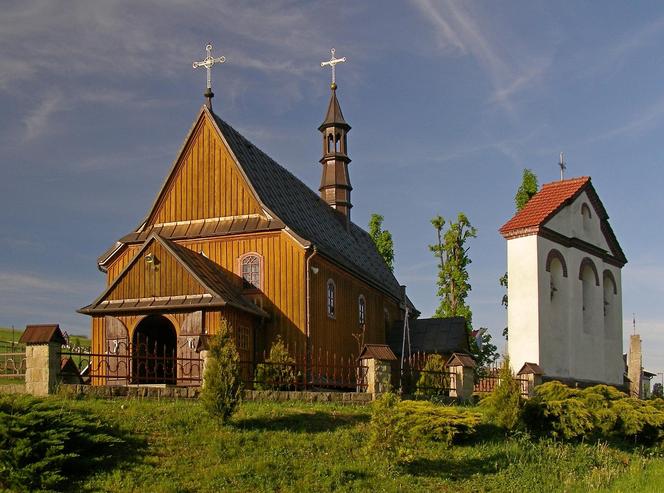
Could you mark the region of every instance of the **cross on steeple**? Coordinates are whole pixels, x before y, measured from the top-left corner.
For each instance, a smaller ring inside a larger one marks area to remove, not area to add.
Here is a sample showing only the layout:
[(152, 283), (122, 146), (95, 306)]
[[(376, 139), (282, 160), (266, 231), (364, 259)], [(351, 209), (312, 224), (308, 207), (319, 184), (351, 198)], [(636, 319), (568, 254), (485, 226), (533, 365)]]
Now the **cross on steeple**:
[(560, 152), (560, 156), (558, 166), (559, 164), (560, 170), (560, 176), (561, 182), (564, 178), (564, 171), (567, 169), (566, 164), (564, 160), (564, 156), (563, 152)]
[(330, 66), (332, 70), (332, 80), (331, 87), (334, 91), (337, 87), (336, 85), (335, 68), (338, 63), (346, 62), (346, 57), (340, 58), (339, 59), (335, 58), (335, 52), (336, 52), (335, 48), (331, 48), (331, 58), (329, 61), (321, 62), (321, 67)]
[(214, 64), (219, 63), (224, 63), (226, 60), (224, 56), (222, 56), (215, 58), (212, 55), (212, 49), (213, 47), (211, 43), (207, 43), (206, 48), (207, 55), (204, 60), (193, 63), (193, 68), (205, 67), (207, 71), (207, 82), (206, 91), (204, 94), (208, 101), (207, 102), (208, 108), (211, 109), (211, 100), (214, 95), (211, 88), (211, 69)]

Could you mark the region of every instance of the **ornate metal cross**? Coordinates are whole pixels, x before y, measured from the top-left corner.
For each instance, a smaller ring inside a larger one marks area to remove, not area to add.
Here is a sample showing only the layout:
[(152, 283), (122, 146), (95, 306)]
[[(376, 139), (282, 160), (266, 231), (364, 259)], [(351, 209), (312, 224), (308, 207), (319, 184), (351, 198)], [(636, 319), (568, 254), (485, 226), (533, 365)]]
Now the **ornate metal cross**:
[(215, 58), (212, 55), (212, 50), (213, 46), (210, 42), (206, 47), (207, 56), (204, 60), (197, 62), (193, 62), (193, 68), (205, 67), (207, 70), (207, 89), (211, 91), (211, 70), (212, 66), (216, 63), (224, 63), (226, 59), (222, 56)]
[(336, 88), (336, 83), (335, 70), (336, 64), (346, 62), (346, 57), (340, 58), (339, 59), (335, 58), (335, 52), (336, 52), (335, 48), (331, 48), (331, 58), (329, 61), (321, 62), (321, 67), (330, 66), (332, 70), (332, 84), (333, 88)]

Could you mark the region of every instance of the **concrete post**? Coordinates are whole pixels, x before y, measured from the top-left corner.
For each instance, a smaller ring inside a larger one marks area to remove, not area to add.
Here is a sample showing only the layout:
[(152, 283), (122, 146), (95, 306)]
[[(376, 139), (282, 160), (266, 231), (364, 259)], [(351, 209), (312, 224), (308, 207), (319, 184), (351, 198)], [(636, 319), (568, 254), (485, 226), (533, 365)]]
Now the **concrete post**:
[(26, 346), (26, 363), (25, 386), (26, 392), (30, 394), (40, 396), (52, 394), (56, 391), (60, 375), (60, 354), (61, 342), (50, 342), (41, 344), (33, 344)]
[[(519, 371), (516, 375), (518, 379), (527, 381), (528, 388), (527, 389), (528, 397), (532, 397), (534, 395), (534, 391), (535, 387), (542, 384), (543, 377), (544, 373), (542, 369), (538, 364), (526, 362)], [(519, 382), (520, 384), (523, 382)]]
[(454, 365), (456, 366), (447, 366), (451, 374), (451, 382), (450, 397), (454, 397), (461, 401), (467, 401), (471, 399), (474, 391), (474, 371), (472, 366)]
[(206, 386), (205, 385), (205, 372), (207, 367), (210, 351), (206, 349), (204, 349), (199, 352), (202, 363), (201, 374), (201, 379), (202, 387)]
[(366, 392), (370, 393), (374, 395), (389, 391), (391, 388), (391, 362), (372, 358), (365, 359), (367, 367), (367, 387)]

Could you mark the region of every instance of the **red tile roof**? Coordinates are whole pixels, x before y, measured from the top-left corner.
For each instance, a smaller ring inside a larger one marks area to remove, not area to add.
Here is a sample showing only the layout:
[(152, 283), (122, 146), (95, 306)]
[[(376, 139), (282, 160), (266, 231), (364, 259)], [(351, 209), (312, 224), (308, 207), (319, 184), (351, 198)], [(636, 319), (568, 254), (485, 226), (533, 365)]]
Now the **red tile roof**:
[(500, 228), (500, 233), (506, 238), (519, 231), (540, 226), (545, 222), (567, 203), (576, 197), (578, 193), (590, 183), (590, 177), (582, 177), (553, 182), (543, 185), (540, 191), (530, 199), (526, 205), (511, 219)]

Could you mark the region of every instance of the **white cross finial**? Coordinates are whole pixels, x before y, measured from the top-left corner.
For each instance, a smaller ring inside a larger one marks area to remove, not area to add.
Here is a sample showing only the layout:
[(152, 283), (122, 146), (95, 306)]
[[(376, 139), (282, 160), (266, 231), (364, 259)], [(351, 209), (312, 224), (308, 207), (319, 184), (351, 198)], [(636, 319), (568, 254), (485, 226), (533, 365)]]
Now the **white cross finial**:
[(216, 63), (224, 63), (226, 59), (222, 56), (215, 58), (212, 55), (212, 50), (213, 46), (210, 42), (206, 47), (207, 56), (204, 60), (197, 62), (193, 62), (193, 68), (205, 67), (207, 70), (207, 88), (211, 93), (211, 70), (212, 66)]
[(564, 156), (563, 152), (560, 152), (560, 157), (558, 165), (559, 165), (560, 169), (561, 182), (564, 178), (564, 172), (566, 169), (567, 168), (564, 160)]
[(335, 58), (335, 52), (336, 52), (335, 48), (331, 48), (331, 58), (329, 61), (321, 62), (321, 67), (330, 66), (332, 70), (332, 88), (335, 89), (336, 87), (336, 74), (335, 70), (336, 64), (346, 62), (346, 57), (340, 58), (339, 59)]

